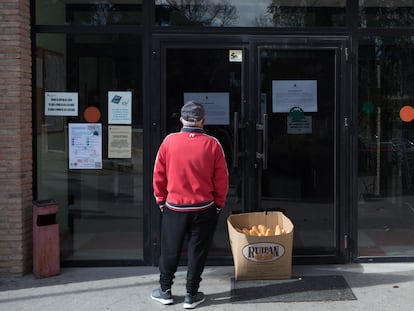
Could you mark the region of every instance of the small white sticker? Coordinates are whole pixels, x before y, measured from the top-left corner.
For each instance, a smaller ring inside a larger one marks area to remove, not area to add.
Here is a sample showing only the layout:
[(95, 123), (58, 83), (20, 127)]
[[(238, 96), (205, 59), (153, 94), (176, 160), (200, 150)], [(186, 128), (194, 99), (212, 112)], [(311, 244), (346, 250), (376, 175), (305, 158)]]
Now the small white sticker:
[(243, 58), (243, 51), (241, 50), (229, 50), (229, 62), (242, 62)]

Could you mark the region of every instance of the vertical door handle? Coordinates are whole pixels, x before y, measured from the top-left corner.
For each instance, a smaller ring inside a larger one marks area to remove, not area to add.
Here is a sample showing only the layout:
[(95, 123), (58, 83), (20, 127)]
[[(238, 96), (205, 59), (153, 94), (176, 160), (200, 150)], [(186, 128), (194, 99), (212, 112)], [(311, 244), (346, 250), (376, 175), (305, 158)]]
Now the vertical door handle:
[(268, 167), (268, 114), (264, 114), (263, 117), (263, 169), (267, 169)]
[(262, 131), (262, 152), (256, 152), (256, 158), (261, 159), (262, 159), (262, 168), (267, 170), (268, 166), (268, 116), (267, 114), (263, 114), (262, 124), (256, 124), (256, 129)]
[(233, 142), (233, 168), (236, 168), (238, 165), (238, 155), (239, 137), (239, 125), (238, 112), (234, 112), (234, 120), (233, 122), (234, 126), (233, 133), (234, 137)]

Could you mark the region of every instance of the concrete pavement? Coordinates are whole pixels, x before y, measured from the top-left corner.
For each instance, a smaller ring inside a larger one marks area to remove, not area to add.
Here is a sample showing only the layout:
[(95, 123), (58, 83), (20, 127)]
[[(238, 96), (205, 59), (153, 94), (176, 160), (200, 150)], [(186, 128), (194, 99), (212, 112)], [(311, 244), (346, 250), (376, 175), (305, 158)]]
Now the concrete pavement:
[[(158, 267), (105, 267), (103, 268), (63, 268), (59, 275), (46, 278), (37, 278), (31, 274), (23, 276), (0, 276), (0, 310), (20, 311), (57, 311), (90, 311), (169, 310), (167, 311), (184, 310), (182, 306), (185, 286), (185, 267), (181, 267), (177, 274), (173, 288), (175, 304), (170, 306), (163, 306), (150, 299), (150, 291), (158, 286)], [(342, 275), (348, 283), (357, 299), (344, 301), (295, 302), (281, 303), (253, 303), (233, 304), (231, 300), (231, 280), (234, 276), (233, 266), (206, 266), (200, 290), (206, 294), (207, 300), (196, 309), (199, 310), (254, 311), (287, 310), (291, 311), (330, 310), (410, 311), (414, 309), (414, 263), (367, 263), (365, 264), (293, 266), (293, 278), (300, 276), (325, 275)]]

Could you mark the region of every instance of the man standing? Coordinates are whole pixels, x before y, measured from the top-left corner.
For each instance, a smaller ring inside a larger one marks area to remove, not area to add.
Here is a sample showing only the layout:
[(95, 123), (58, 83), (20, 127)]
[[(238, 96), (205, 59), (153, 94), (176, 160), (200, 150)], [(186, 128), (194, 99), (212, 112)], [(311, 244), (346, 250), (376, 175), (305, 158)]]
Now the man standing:
[(206, 134), (203, 128), (205, 123), (205, 111), (202, 105), (193, 101), (189, 101), (182, 107), (180, 120), (183, 126), (180, 132), (170, 134), (164, 140), (159, 148), (154, 167), (153, 180), (154, 196), (162, 214), (161, 237), (161, 252), (159, 264), (160, 276), (160, 287), (152, 291), (151, 298), (165, 305), (174, 303), (171, 289), (179, 261), (184, 239), (188, 239), (187, 251), (188, 263), (186, 282), (186, 295), (184, 301), (184, 308), (193, 309), (205, 300), (204, 294), (198, 291), (210, 246), (212, 242), (221, 208), (224, 207), (228, 190), (228, 172), (224, 152), (218, 140)]

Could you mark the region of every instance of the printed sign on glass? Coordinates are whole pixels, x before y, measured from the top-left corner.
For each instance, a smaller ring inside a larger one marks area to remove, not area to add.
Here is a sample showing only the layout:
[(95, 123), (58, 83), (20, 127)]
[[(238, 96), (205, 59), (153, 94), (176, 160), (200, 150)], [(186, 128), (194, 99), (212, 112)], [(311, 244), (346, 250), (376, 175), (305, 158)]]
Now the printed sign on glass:
[(74, 92), (45, 92), (45, 116), (78, 116), (78, 93)]
[(69, 169), (102, 169), (102, 125), (99, 123), (68, 123), (69, 134)]
[(301, 108), (305, 112), (317, 112), (317, 80), (274, 80), (272, 83), (272, 111), (275, 113), (288, 113), (292, 108), (297, 107)]
[(111, 125), (113, 126), (108, 126), (108, 158), (131, 158), (131, 151), (132, 133), (131, 126), (117, 126)]
[(108, 124), (131, 124), (132, 118), (132, 92), (126, 91), (108, 91)]
[(190, 100), (193, 100), (200, 103), (204, 105), (206, 116), (206, 125), (227, 125), (230, 123), (229, 100), (229, 93), (225, 92), (199, 92), (195, 93), (184, 93), (184, 103)]

